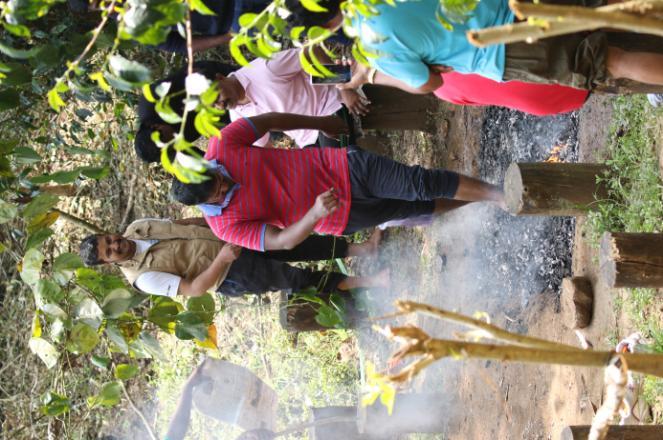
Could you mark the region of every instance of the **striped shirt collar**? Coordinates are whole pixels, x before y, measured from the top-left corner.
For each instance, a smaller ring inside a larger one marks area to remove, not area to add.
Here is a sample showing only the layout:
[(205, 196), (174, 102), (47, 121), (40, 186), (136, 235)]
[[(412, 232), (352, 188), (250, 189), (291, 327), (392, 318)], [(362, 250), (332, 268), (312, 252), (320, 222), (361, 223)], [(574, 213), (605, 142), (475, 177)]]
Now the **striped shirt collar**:
[[(220, 204), (213, 204), (203, 203), (196, 206), (202, 211), (205, 216), (218, 216), (222, 215), (222, 210), (228, 206), (236, 190), (240, 188), (239, 184), (235, 182), (233, 186), (227, 192), (223, 202)], [(215, 160), (209, 160), (210, 169), (220, 174), (225, 177), (234, 181), (224, 166)]]

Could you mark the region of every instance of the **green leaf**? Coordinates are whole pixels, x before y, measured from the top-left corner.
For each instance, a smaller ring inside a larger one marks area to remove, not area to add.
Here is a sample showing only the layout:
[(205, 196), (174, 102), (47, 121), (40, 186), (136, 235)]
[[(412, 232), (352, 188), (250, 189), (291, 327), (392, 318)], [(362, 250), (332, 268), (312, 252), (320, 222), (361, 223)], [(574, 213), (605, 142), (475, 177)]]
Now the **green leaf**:
[(72, 330), (69, 336), (69, 340), (67, 344), (67, 349), (71, 352), (77, 354), (82, 354), (89, 353), (99, 343), (99, 336), (93, 328), (84, 323), (77, 323)]
[(51, 303), (47, 303), (40, 307), (40, 310), (46, 314), (54, 318), (58, 318), (63, 320), (67, 319), (67, 315), (61, 307), (56, 304)]
[(44, 213), (31, 218), (28, 224), (26, 229), (29, 234), (31, 234), (41, 229), (47, 228), (54, 224), (59, 217), (59, 213), (54, 211), (50, 212)]
[(30, 38), (31, 34), (29, 28), (23, 25), (19, 24), (11, 24), (5, 21), (2, 21), (2, 25), (7, 31), (16, 36), (24, 38)]
[(40, 318), (40, 312), (36, 311), (33, 317), (31, 332), (31, 337), (36, 338), (38, 338), (42, 336), (42, 328)]
[(144, 84), (150, 83), (152, 80), (151, 74), (149, 69), (143, 65), (137, 62), (129, 60), (119, 55), (114, 55), (110, 57), (109, 62), (110, 71), (122, 80), (134, 86), (141, 86)]
[(122, 353), (127, 354), (129, 350), (129, 346), (127, 341), (126, 341), (119, 328), (113, 323), (109, 322), (106, 326), (105, 331), (108, 338), (115, 346), (113, 347)]
[(241, 27), (249, 27), (256, 18), (259, 15), (255, 13), (243, 13), (239, 18), (238, 22)]
[(32, 337), (29, 342), (29, 346), (30, 350), (42, 360), (48, 369), (52, 368), (57, 364), (57, 360), (59, 356), (57, 349), (50, 343), (44, 339), (40, 337), (33, 338)]
[(41, 245), (44, 241), (48, 239), (54, 232), (51, 228), (45, 228), (39, 230), (33, 234), (29, 235), (26, 244), (26, 250), (34, 248)]
[(316, 77), (324, 77), (324, 75), (318, 71), (308, 59), (306, 55), (306, 51), (302, 50), (299, 53), (299, 59), (303, 70), (310, 75)]
[(33, 149), (28, 147), (15, 147), (12, 154), (17, 162), (23, 164), (29, 164), (41, 162), (42, 160), (41, 156)]
[(318, 4), (320, 0), (300, 0), (300, 2), (304, 8), (308, 9), (309, 11), (316, 12), (328, 12), (328, 9), (327, 9), (323, 7)]
[(46, 193), (41, 193), (34, 198), (23, 210), (22, 215), (25, 218), (31, 218), (46, 212), (58, 203), (59, 199), (58, 196)]
[(194, 126), (198, 132), (203, 136), (209, 138), (216, 136), (219, 134), (220, 127), (217, 126), (217, 124), (220, 120), (220, 118), (211, 114), (203, 109), (198, 112), (194, 120)]
[(191, 0), (189, 4), (190, 4), (191, 9), (196, 11), (203, 15), (217, 15), (205, 5), (202, 0)]
[(209, 325), (213, 322), (215, 313), (215, 304), (213, 296), (209, 293), (205, 293), (204, 295), (197, 297), (193, 297), (188, 300), (186, 306), (187, 310), (196, 313), (201, 320), (206, 324)]
[(53, 417), (61, 415), (66, 413), (70, 410), (71, 404), (69, 399), (64, 396), (55, 393), (49, 390), (42, 398), (42, 402), (43, 404), (40, 408), (40, 412), (46, 416)]
[(149, 84), (144, 84), (142, 87), (142, 91), (143, 95), (147, 101), (151, 103), (155, 103), (157, 101), (152, 92), (151, 85)]
[(247, 60), (242, 52), (240, 44), (236, 38), (233, 38), (229, 45), (229, 49), (232, 56), (235, 61), (241, 66), (245, 66), (249, 64), (249, 61)]
[(53, 271), (72, 271), (80, 267), (83, 267), (83, 263), (78, 255), (73, 253), (63, 253), (58, 255), (53, 262)]
[(47, 96), (48, 102), (50, 106), (54, 111), (58, 112), (66, 105), (56, 88), (53, 88), (48, 91)]
[(111, 91), (111, 87), (110, 86), (106, 80), (103, 72), (99, 71), (98, 71), (88, 75), (90, 79), (96, 82), (101, 89), (107, 92)]
[(138, 365), (128, 364), (120, 364), (116, 366), (114, 375), (116, 379), (123, 380), (127, 380), (133, 378), (139, 371)]
[(105, 315), (110, 318), (117, 318), (129, 309), (133, 301), (133, 296), (127, 289), (119, 288), (121, 289), (116, 289), (110, 292), (104, 299), (101, 307)]
[(12, 58), (19, 59), (26, 59), (31, 58), (38, 54), (42, 48), (36, 47), (26, 50), (16, 49), (1, 42), (0, 43), (0, 51), (6, 55)]
[(317, 314), (315, 318), (316, 322), (322, 326), (330, 328), (334, 328), (342, 323), (341, 319), (336, 311), (327, 305), (322, 305), (319, 309)]
[(121, 387), (120, 383), (114, 381), (104, 384), (98, 395), (88, 397), (87, 402), (89, 407), (93, 408), (97, 406), (110, 407), (114, 406), (120, 402), (121, 396)]
[(63, 299), (64, 295), (63, 291), (56, 283), (49, 279), (39, 279), (34, 287), (34, 294), (37, 307), (40, 308), (46, 304), (51, 303), (59, 303)]
[(108, 166), (102, 167), (84, 167), (80, 168), (81, 174), (87, 177), (92, 179), (99, 180), (104, 178), (108, 175), (110, 170)]
[(176, 124), (181, 122), (182, 118), (179, 114), (174, 111), (170, 105), (170, 97), (166, 96), (158, 101), (155, 106), (155, 110), (160, 117), (167, 123), (172, 124)]
[(102, 298), (109, 292), (115, 289), (126, 287), (123, 281), (119, 276), (101, 274), (90, 268), (81, 267), (76, 270), (76, 279), (78, 283), (92, 291), (98, 298)]
[(1, 91), (0, 92), (0, 112), (12, 109), (18, 107), (20, 104), (20, 96), (18, 92), (14, 89), (6, 89)]
[(98, 330), (102, 322), (103, 312), (97, 303), (93, 299), (89, 298), (84, 298), (77, 306), (75, 311), (75, 315), (80, 321), (90, 325), (93, 329)]
[(19, 139), (13, 138), (12, 139), (8, 139), (0, 140), (0, 155), (3, 155), (10, 154), (13, 150), (18, 144), (19, 143)]
[(0, 198), (0, 225), (8, 222), (15, 218), (18, 213), (18, 209), (16, 205), (6, 202)]
[(98, 368), (102, 370), (106, 370), (110, 367), (111, 359), (107, 357), (95, 355), (91, 355), (91, 363)]
[(197, 339), (204, 342), (208, 335), (208, 325), (199, 317), (197, 313), (186, 311), (178, 314), (176, 318), (175, 333), (176, 337), (183, 340)]
[(140, 334), (138, 339), (132, 343), (132, 348), (137, 349), (143, 352), (153, 358), (162, 361), (166, 359), (165, 355), (157, 339), (148, 332), (143, 331)]
[(294, 26), (290, 31), (290, 38), (293, 42), (299, 40), (302, 33), (306, 30), (306, 26)]
[(24, 255), (21, 267), (20, 275), (24, 282), (31, 286), (35, 286), (39, 280), (41, 268), (44, 258), (43, 254), (37, 249), (29, 249)]

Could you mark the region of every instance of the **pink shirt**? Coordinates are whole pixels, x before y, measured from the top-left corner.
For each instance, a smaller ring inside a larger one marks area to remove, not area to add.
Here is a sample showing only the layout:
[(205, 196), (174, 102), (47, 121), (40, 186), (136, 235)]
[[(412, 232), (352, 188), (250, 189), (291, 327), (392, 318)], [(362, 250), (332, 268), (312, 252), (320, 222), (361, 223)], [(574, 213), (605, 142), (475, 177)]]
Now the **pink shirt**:
[(527, 83), (518, 81), (498, 82), (473, 74), (461, 74), (457, 72), (442, 73), (444, 84), (434, 92), (437, 97), (452, 103), (462, 105), (491, 105), (505, 107), (540, 116), (557, 114), (572, 111), (582, 107), (588, 97), (589, 91), (555, 84), (547, 84)]
[[(297, 49), (290, 49), (276, 53), (270, 61), (260, 58), (256, 59), (246, 66), (231, 74), (241, 83), (245, 90), (247, 96), (251, 102), (244, 105), (239, 105), (229, 111), (230, 118), (234, 121), (241, 117), (250, 117), (270, 112), (292, 113), (310, 116), (329, 116), (341, 108), (342, 104), (340, 93), (333, 85), (311, 85), (309, 75), (302, 70), (300, 63)], [(318, 130), (292, 130), (285, 133), (293, 139), (300, 148), (315, 143), (318, 136)], [(256, 141), (255, 145), (264, 146), (269, 138), (267, 134)]]
[(205, 216), (208, 224), (217, 237), (223, 240), (246, 248), (263, 251), (266, 224), (284, 228), (300, 220), (314, 204), (317, 196), (333, 186), (337, 191), (340, 203), (338, 209), (318, 222), (313, 230), (322, 234), (342, 235), (348, 221), (351, 199), (347, 152), (345, 148), (319, 148), (295, 149), (260, 148), (252, 146), (256, 139), (255, 129), (249, 119), (241, 119), (224, 127), (218, 136), (210, 139), (205, 158), (209, 160), (214, 159), (225, 167), (230, 176), (239, 186), (220, 216)]

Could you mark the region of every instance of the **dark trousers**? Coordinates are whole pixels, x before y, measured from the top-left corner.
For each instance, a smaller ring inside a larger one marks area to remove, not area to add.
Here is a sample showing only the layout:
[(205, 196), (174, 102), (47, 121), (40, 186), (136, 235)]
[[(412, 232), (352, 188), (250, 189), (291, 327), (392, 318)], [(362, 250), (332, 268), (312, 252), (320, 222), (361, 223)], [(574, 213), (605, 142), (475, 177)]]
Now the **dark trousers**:
[(240, 296), (247, 293), (260, 294), (270, 291), (281, 290), (291, 290), (295, 292), (311, 287), (315, 287), (322, 292), (333, 292), (345, 277), (340, 273), (297, 268), (286, 263), (286, 261), (303, 261), (326, 260), (334, 258), (341, 258), (347, 255), (347, 242), (343, 239), (330, 236), (311, 236), (292, 250), (259, 252), (247, 249), (243, 249), (239, 257), (233, 262), (225, 279), (216, 291), (226, 296)]
[(347, 153), (351, 187), (351, 205), (348, 223), (343, 234), (350, 234), (362, 229), (369, 228), (393, 220), (398, 220), (432, 214), (434, 209), (434, 200), (440, 198), (453, 198), (458, 188), (459, 178), (457, 173), (441, 169), (426, 169), (422, 167), (405, 165), (388, 158), (365, 151), (355, 146), (350, 146)]

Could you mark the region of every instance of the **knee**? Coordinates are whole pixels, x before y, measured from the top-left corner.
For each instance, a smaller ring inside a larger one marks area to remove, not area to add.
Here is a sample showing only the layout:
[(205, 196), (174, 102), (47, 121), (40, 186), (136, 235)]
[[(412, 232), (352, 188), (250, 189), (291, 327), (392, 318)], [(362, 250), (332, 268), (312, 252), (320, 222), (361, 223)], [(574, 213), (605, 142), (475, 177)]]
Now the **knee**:
[(609, 75), (614, 78), (622, 78), (627, 76), (625, 70), (626, 66), (625, 59), (627, 53), (623, 50), (616, 47), (610, 46), (608, 49), (606, 59), (606, 68)]

